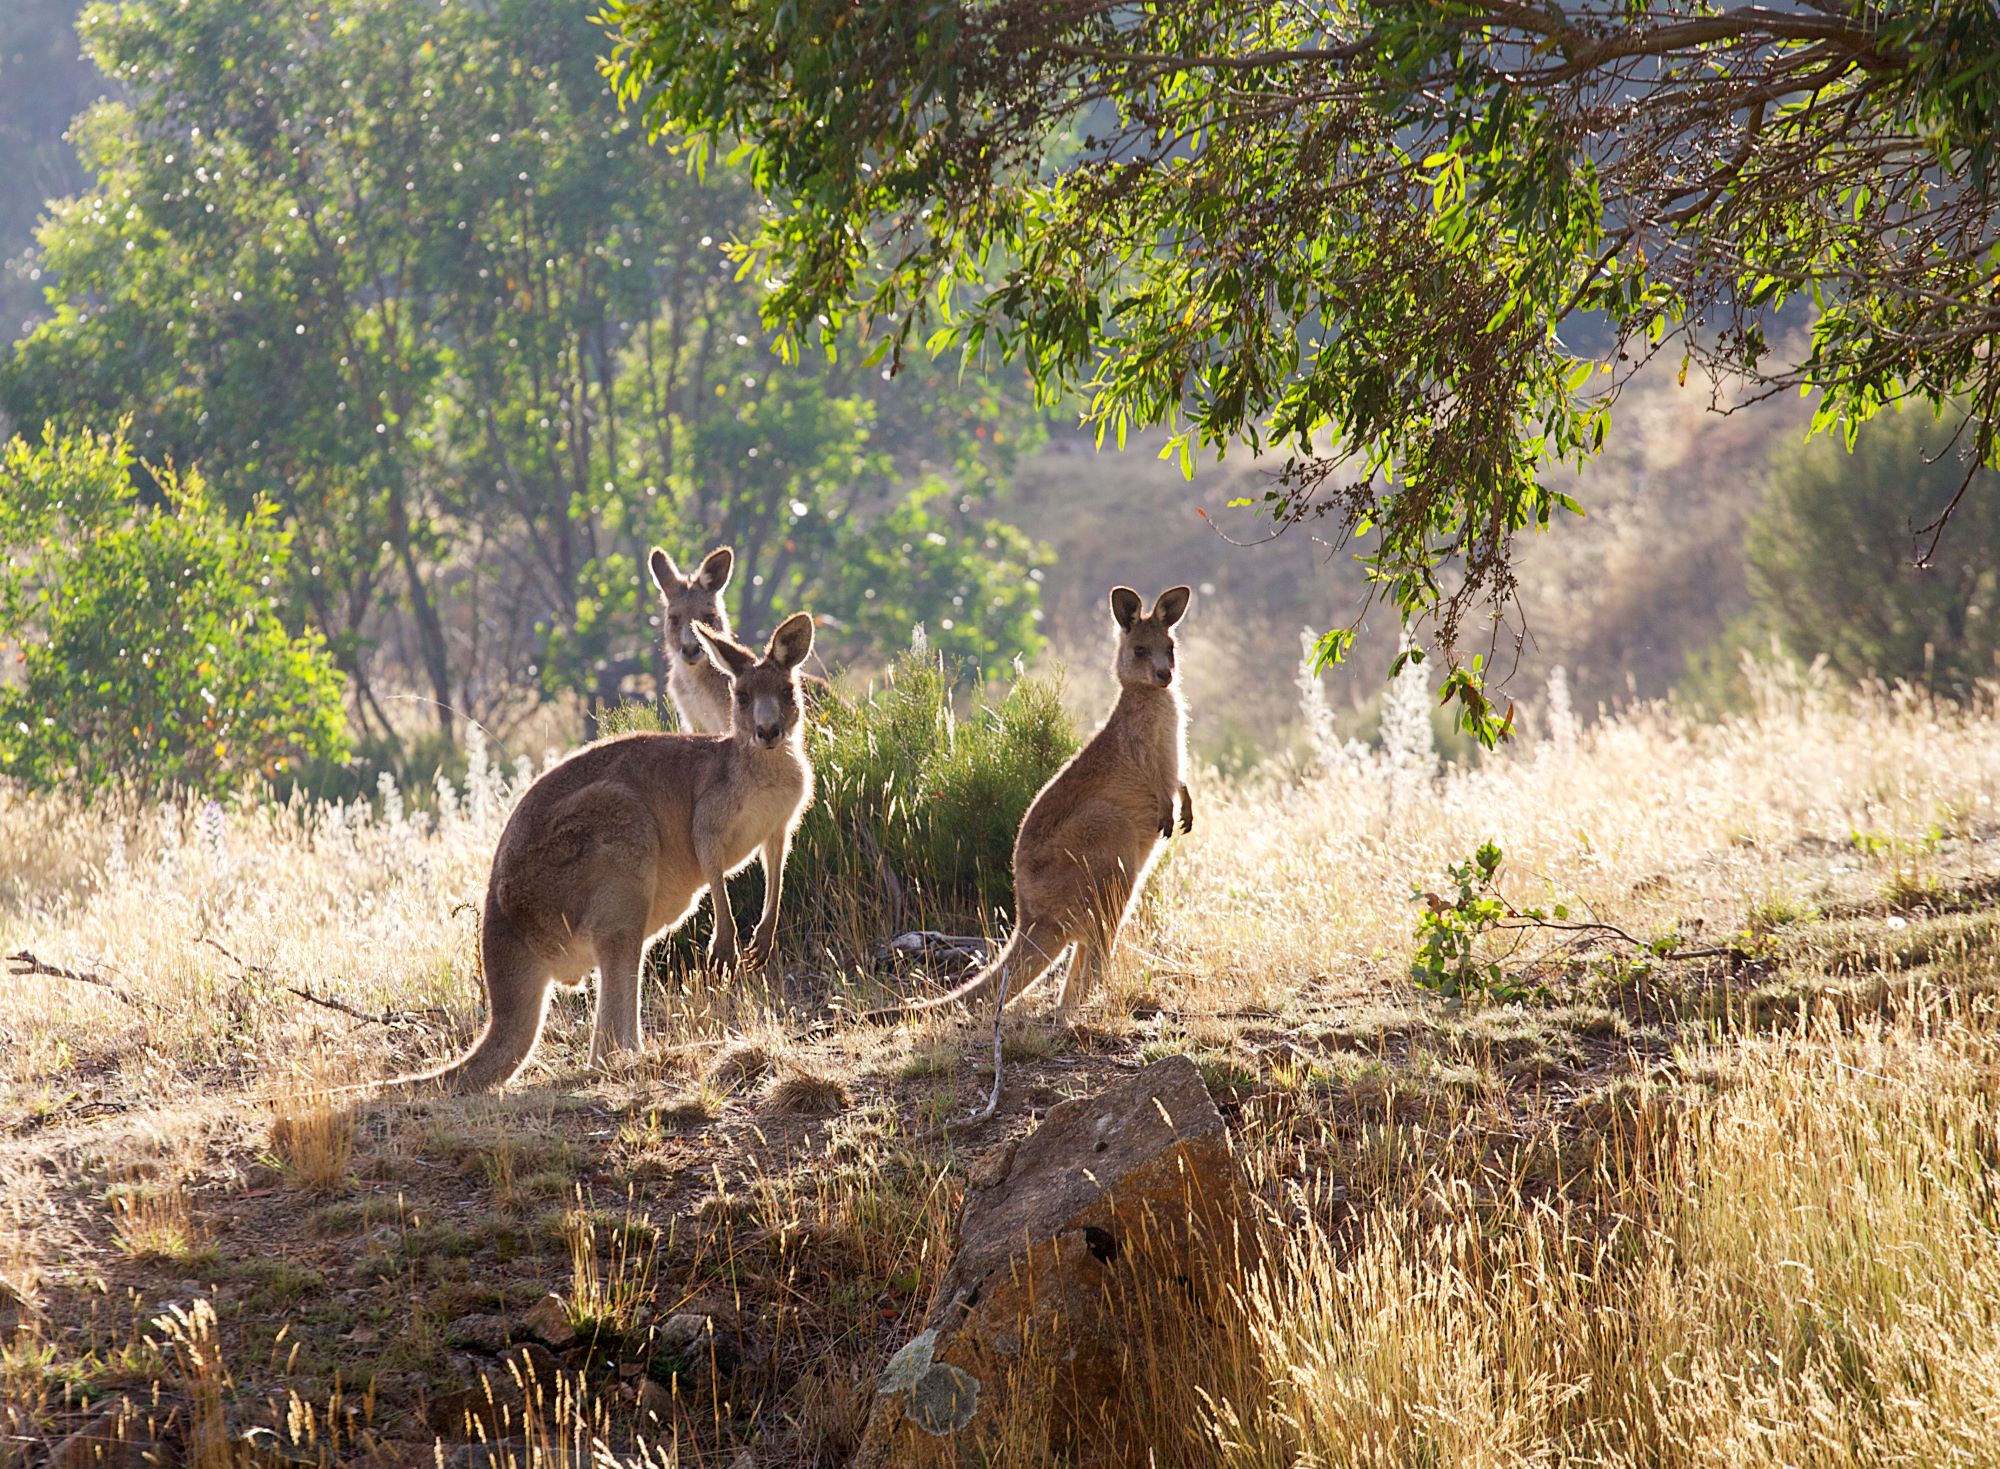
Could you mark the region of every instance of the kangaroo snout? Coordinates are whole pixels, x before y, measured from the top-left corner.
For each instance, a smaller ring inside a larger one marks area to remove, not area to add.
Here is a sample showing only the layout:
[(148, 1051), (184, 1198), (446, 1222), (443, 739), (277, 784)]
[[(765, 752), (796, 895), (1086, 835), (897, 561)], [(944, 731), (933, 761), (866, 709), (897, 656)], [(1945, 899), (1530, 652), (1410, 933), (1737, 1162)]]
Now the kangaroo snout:
[(781, 723), (770, 723), (758, 722), (755, 728), (755, 735), (760, 744), (767, 748), (776, 747), (782, 740), (784, 731)]
[(1167, 686), (1172, 682), (1173, 671), (1170, 666), (1155, 666), (1154, 673), (1154, 681), (1161, 686)]

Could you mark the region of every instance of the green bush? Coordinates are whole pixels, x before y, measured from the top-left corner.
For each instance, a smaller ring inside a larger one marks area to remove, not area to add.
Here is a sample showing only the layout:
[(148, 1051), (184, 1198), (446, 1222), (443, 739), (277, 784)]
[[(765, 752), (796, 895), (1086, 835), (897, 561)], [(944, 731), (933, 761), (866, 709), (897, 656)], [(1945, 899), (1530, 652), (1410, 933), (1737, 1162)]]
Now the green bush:
[(276, 777), (300, 761), (338, 758), (347, 748), (339, 675), (316, 634), (291, 633), (280, 616), (275, 591), (286, 586), (291, 541), (266, 502), (235, 519), (214, 504), (201, 477), (152, 467), (158, 500), (143, 504), (133, 483), (133, 456), (121, 436), (45, 434), (38, 444), (16, 437), (0, 457), (0, 638), (10, 653), (0, 683), (0, 772), (41, 788), (63, 783), (86, 792), (117, 784), (220, 793), (253, 776)]
[[(789, 951), (804, 948), (860, 963), (894, 932), (933, 927), (963, 933), (1005, 929), (1012, 914), (1012, 848), (1018, 825), (1038, 789), (1077, 748), (1078, 736), (1052, 681), (1019, 675), (1001, 692), (974, 695), (963, 717), (954, 710), (955, 671), (933, 653), (906, 653), (865, 694), (851, 700), (830, 691), (811, 717), (807, 741), (816, 779), (816, 797), (799, 830), (787, 870), (782, 942)], [(739, 923), (747, 931), (763, 895), (760, 870), (753, 865), (729, 884)], [(606, 725), (617, 731), (660, 728), (656, 709), (630, 705)], [(666, 946), (670, 959), (691, 957), (706, 939), (706, 919)]]
[(1824, 654), (1833, 670), (1850, 678), (1876, 676), (1924, 683), (1941, 693), (1961, 697), (1975, 680), (1994, 677), (2000, 649), (2000, 476), (1984, 469), (1975, 476), (1942, 534), (1930, 565), (1919, 570), (1914, 561), (1930, 539), (1919, 531), (1947, 506), (1966, 481), (1967, 464), (1948, 448), (1957, 422), (1908, 409), (1880, 415), (1861, 428), (1851, 453), (1830, 435), (1780, 453), (1745, 538), (1754, 612), (1727, 635), (1733, 647), (1767, 650), (1774, 635), (1782, 650), (1807, 663)]

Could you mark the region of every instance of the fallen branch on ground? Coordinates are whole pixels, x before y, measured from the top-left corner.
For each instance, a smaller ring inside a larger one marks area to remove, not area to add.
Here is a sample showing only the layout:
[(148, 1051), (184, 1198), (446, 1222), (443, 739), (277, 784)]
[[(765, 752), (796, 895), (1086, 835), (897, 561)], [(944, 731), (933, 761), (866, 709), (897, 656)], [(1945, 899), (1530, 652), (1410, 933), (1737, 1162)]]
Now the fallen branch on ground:
[[(444, 1017), (446, 1012), (438, 1007), (427, 1007), (421, 1010), (383, 1011), (378, 1014), (371, 1014), (335, 997), (316, 993), (308, 986), (283, 982), (280, 987), (286, 992), (314, 1005), (331, 1010), (365, 1024), (379, 1025), (388, 1028), (413, 1028), (428, 1029), (431, 1021)], [(274, 973), (269, 966), (249, 964), (215, 938), (205, 933), (198, 936), (199, 941), (212, 948), (236, 965), (243, 976), (255, 975), (268, 978)]]
[(122, 1002), (135, 1008), (147, 1008), (149, 1003), (103, 975), (94, 971), (76, 970), (44, 961), (26, 949), (7, 955), (11, 977), (43, 976), (62, 979), (104, 989)]

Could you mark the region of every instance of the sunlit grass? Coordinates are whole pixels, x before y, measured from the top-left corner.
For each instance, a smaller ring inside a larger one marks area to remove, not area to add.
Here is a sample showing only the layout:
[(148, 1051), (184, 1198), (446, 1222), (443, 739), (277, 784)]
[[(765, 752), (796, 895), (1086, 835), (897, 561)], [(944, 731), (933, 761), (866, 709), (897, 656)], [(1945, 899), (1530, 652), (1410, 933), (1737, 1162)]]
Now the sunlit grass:
[[(2000, 1388), (1994, 1047), (2000, 951), (1990, 880), (2000, 755), (1990, 709), (1766, 677), (1754, 716), (1706, 727), (1646, 708), (1422, 782), (1398, 782), (1365, 757), (1195, 778), (1197, 828), (1172, 844), (1099, 1001), (1072, 1032), (1030, 1014), (1006, 1030), (1006, 1066), (1042, 1082), (1009, 1092), (1011, 1125), (1083, 1084), (1091, 1066), (1188, 1052), (1229, 1114), (1270, 1245), (1194, 1317), (1146, 1307), (1130, 1402), (1165, 1465), (1993, 1463), (1982, 1416)], [(490, 770), (420, 813), (391, 791), (370, 806), (245, 806), (214, 819), (189, 806), (88, 807), (0, 790), (0, 948), (54, 967), (0, 987), (0, 1116), (22, 1141), (0, 1164), (0, 1311), (25, 1298), (0, 1369), (53, 1422), (66, 1384), (130, 1374), (145, 1321), (77, 1324), (80, 1301), (123, 1303), (103, 1279), (158, 1276), (172, 1292), (228, 1274), (234, 1245), (212, 1214), (246, 1185), (275, 1230), (345, 1244), (292, 1281), (237, 1280), (269, 1312), (325, 1312), (334, 1287), (381, 1286), (397, 1314), (370, 1362), (412, 1375), (449, 1369), (442, 1328), (458, 1314), (512, 1309), (478, 1294), (489, 1261), (531, 1254), (584, 1336), (642, 1340), (663, 1316), (722, 1296), (769, 1322), (754, 1425), (713, 1394), (674, 1422), (715, 1463), (721, 1442), (783, 1443), (771, 1463), (837, 1462), (853, 1451), (884, 1350), (917, 1326), (951, 1253), (967, 1158), (912, 1139), (986, 1086), (984, 1039), (950, 1015), (884, 1031), (831, 1024), (795, 980), (648, 986), (649, 1053), (610, 1077), (583, 1066), (590, 997), (560, 997), (538, 1062), (506, 1098), (382, 1105), (340, 1090), (450, 1053), (478, 1021), (475, 903), (518, 778)], [(1509, 896), (1738, 955), (1709, 969), (1534, 941), (1550, 992), (1532, 1004), (1444, 1003), (1409, 986), (1414, 893), (1484, 840), (1500, 844)], [(629, 1434), (612, 1386), (508, 1387), (510, 1435), (580, 1462)], [(321, 1364), (293, 1414), (320, 1451), (333, 1440), (330, 1381), (357, 1324), (342, 1316), (337, 1336), (291, 1337), (257, 1376), (260, 1389)], [(154, 1333), (199, 1421), (234, 1317)], [(839, 998), (868, 1000), (903, 981), (844, 970), (817, 978)], [(607, 1213), (574, 1193), (587, 1176), (631, 1195)]]

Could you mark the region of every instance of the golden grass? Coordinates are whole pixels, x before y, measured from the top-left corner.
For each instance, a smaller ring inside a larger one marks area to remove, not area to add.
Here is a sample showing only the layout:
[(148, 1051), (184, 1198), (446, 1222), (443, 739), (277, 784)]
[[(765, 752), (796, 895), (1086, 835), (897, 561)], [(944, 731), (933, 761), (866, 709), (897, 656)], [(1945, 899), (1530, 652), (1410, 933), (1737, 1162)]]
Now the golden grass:
[[(1992, 711), (1766, 675), (1755, 715), (1707, 727), (1647, 708), (1419, 782), (1353, 756), (1196, 781), (1196, 832), (1172, 844), (1099, 999), (1074, 1035), (1029, 1019), (1008, 1032), (1007, 1065), (1040, 1077), (1036, 1107), (1083, 1085), (1105, 1061), (1188, 1050), (1234, 1113), (1272, 1247), (1200, 1321), (1148, 1314), (1133, 1389), (1163, 1465), (2000, 1463), (1984, 1414), (2000, 1394), (1995, 1025), (2000, 929), (1990, 911), (2000, 752)], [(0, 1364), (9, 1385), (89, 1379), (120, 1351), (117, 1321), (63, 1329), (103, 1276), (235, 1249), (205, 1218), (231, 1167), (266, 1154), (280, 1165), (268, 1210), (327, 1213), (394, 1300), (398, 1361), (417, 1362), (446, 1319), (504, 1307), (477, 1295), (481, 1240), (542, 1249), (576, 1319), (628, 1335), (703, 1292), (771, 1313), (756, 1424), (732, 1426), (718, 1397), (689, 1461), (728, 1463), (727, 1434), (761, 1432), (759, 1462), (811, 1464), (851, 1450), (885, 1346), (915, 1325), (949, 1256), (965, 1159), (907, 1143), (926, 1106), (947, 1117), (983, 1086), (983, 1038), (950, 1020), (811, 1038), (771, 988), (648, 991), (649, 1055), (613, 1079), (584, 1068), (589, 997), (559, 998), (537, 1063), (510, 1097), (354, 1110), (336, 1087), (445, 1056), (473, 1029), (479, 996), (472, 912), (512, 788), (417, 813), (401, 807), (245, 806), (204, 843), (195, 807), (87, 808), (0, 791), (0, 950), (104, 981), (24, 974), (0, 989), (0, 1123), (21, 1131), (20, 1162), (0, 1156), (0, 1280), (26, 1302)], [(1410, 989), (1414, 893), (1487, 839), (1506, 850), (1501, 883), (1514, 899), (1747, 956), (1709, 992), (1656, 964), (1641, 1005), (1608, 1002), (1643, 967), (1531, 935), (1511, 955), (1553, 977), (1547, 1004), (1447, 1005)], [(513, 1433), (571, 1463), (626, 1433), (600, 1395), (566, 1380)], [(223, 1370), (214, 1325), (193, 1310), (158, 1337), (196, 1425)], [(585, 1172), (640, 1190), (623, 1217), (558, 1205)], [(324, 1391), (291, 1414), (331, 1459)], [(422, 1223), (396, 1228), (404, 1186), (427, 1191)], [(308, 1342), (323, 1385), (342, 1364), (334, 1347)]]
[(282, 1092), (272, 1100), (271, 1145), (293, 1185), (308, 1193), (330, 1193), (347, 1180), (352, 1160), (354, 1124), (350, 1108), (340, 1104), (327, 1085), (305, 1083), (298, 1090)]
[[(1209, 1407), (1185, 1463), (1288, 1464), (1904, 1465), (1997, 1462), (1989, 1408), (2000, 1388), (2000, 1286), (1992, 1016), (1934, 1012), (1854, 1035), (1814, 1029), (1760, 1040), (1720, 1039), (1699, 1058), (1728, 1078), (1720, 1100), (1690, 1117), (1678, 1144), (1630, 1168), (1608, 1158), (1585, 1187), (1558, 1203), (1482, 1194), (1475, 1175), (1449, 1161), (1403, 1171), (1355, 1229), (1291, 1222), (1276, 1253), (1244, 1280), (1221, 1334), (1238, 1333), (1250, 1347), (1198, 1384)], [(1252, 1166), (1284, 1165), (1266, 1152)]]

